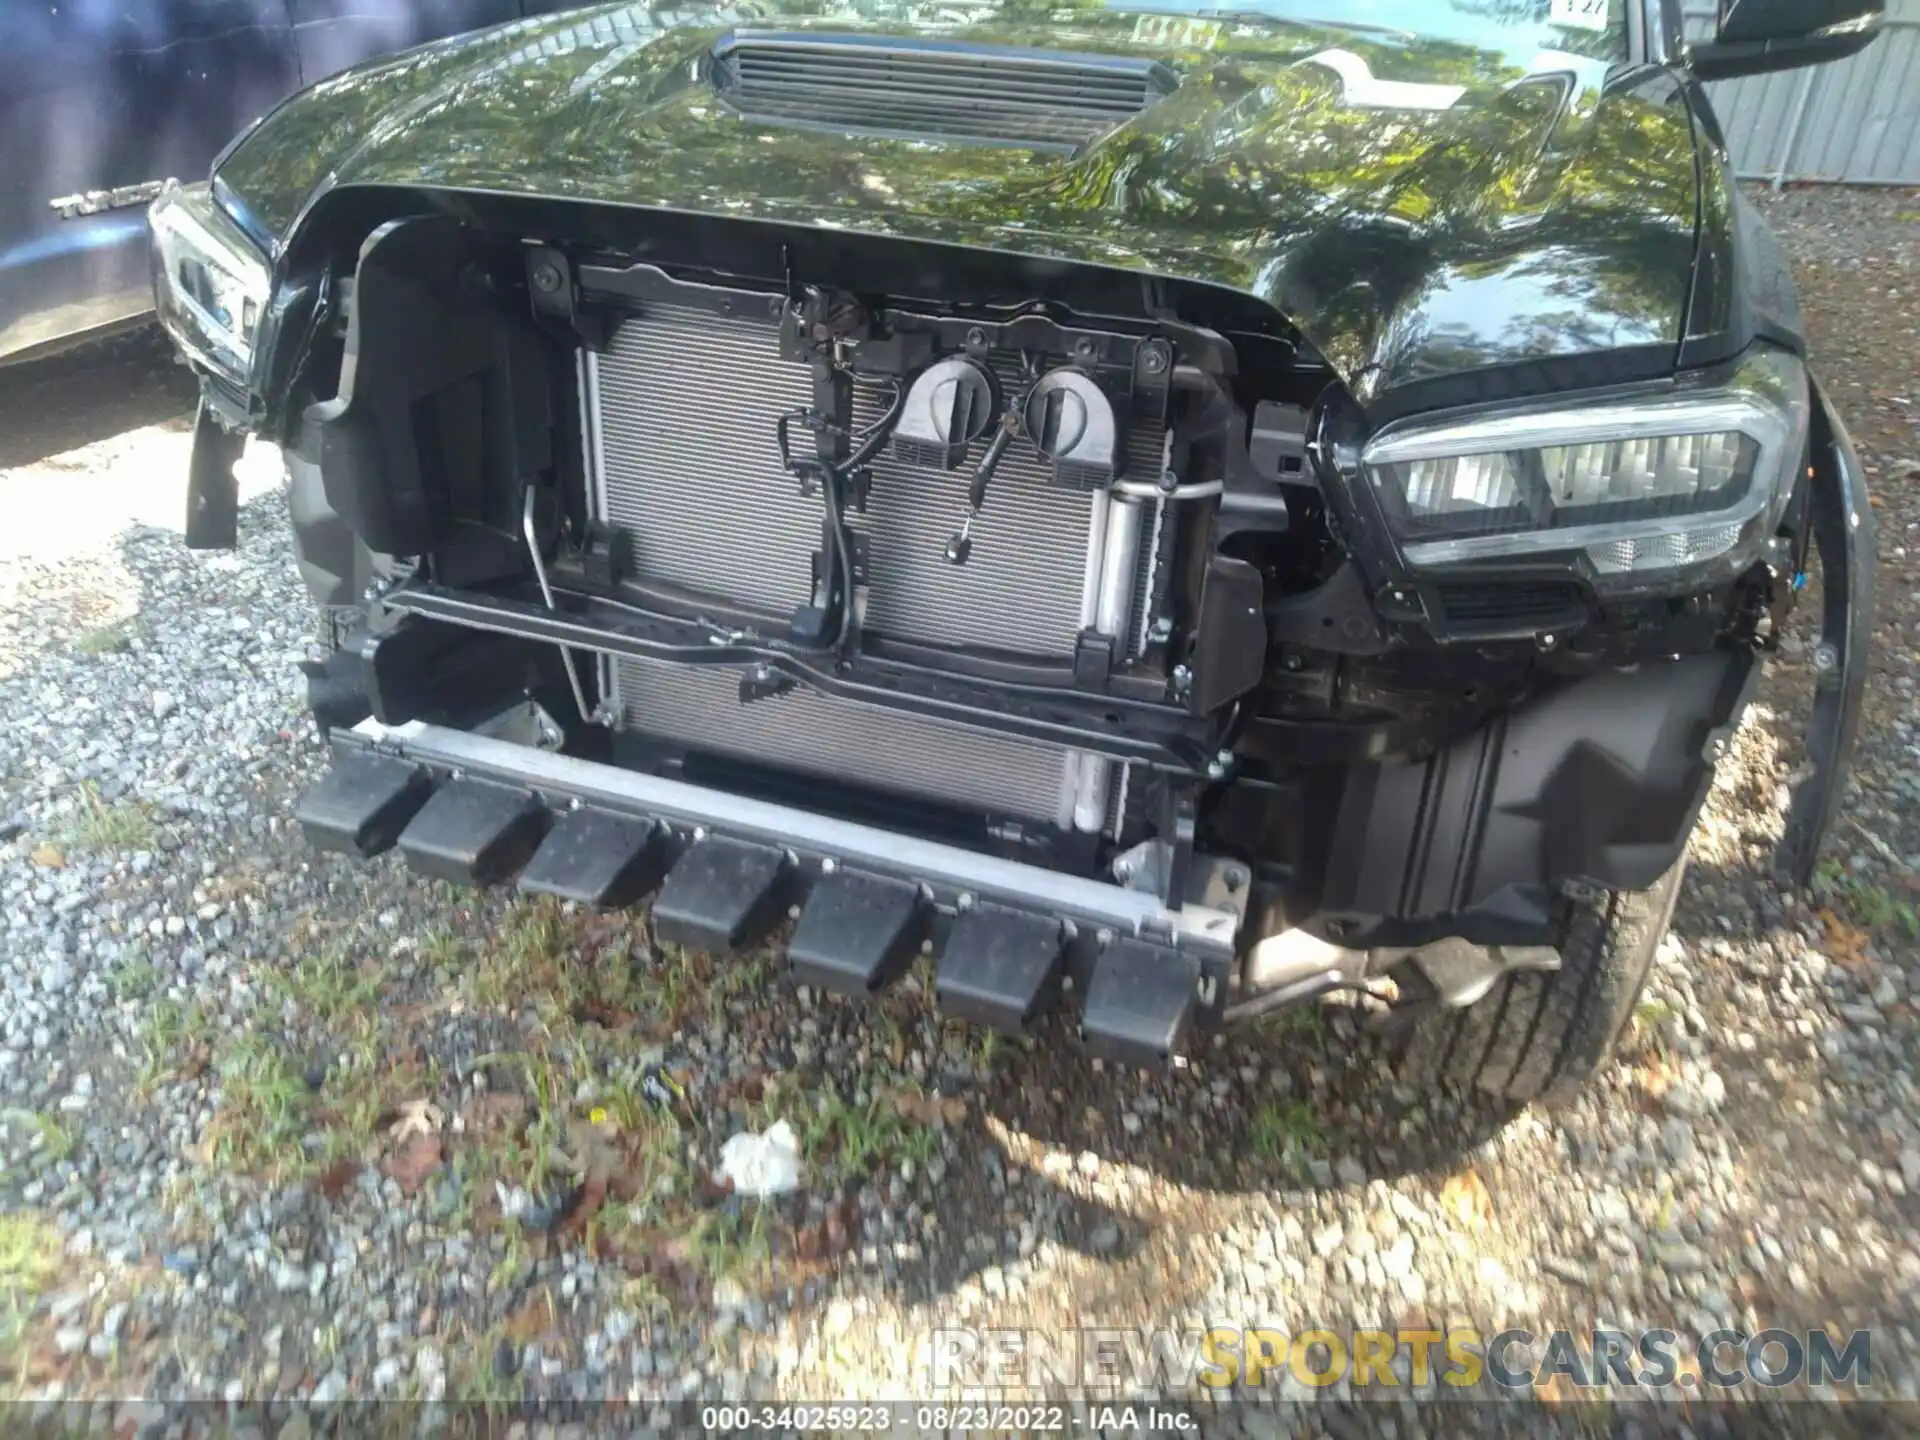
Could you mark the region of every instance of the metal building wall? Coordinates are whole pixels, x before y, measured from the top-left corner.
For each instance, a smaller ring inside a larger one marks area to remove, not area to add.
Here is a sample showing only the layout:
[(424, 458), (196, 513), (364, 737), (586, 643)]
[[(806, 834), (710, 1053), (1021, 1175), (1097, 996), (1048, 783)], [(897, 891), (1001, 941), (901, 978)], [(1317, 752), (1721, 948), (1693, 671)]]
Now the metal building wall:
[[(1718, 83), (1710, 88), (1738, 172), (1743, 178), (1873, 184), (1920, 185), (1920, 0), (1888, 0), (1886, 32), (1863, 54), (1836, 64)], [(1701, 0), (1686, 0), (1689, 35), (1710, 34), (1714, 6)]]

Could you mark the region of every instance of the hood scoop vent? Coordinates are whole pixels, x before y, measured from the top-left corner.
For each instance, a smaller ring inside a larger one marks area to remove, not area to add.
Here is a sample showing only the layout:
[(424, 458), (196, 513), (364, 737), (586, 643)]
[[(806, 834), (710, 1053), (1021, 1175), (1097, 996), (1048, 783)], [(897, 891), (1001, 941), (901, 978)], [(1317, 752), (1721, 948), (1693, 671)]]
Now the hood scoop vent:
[(749, 120), (889, 137), (1073, 151), (1142, 113), (1177, 87), (1177, 76), (1163, 64), (1133, 58), (869, 35), (736, 31), (719, 40), (711, 54), (714, 91), (729, 109)]

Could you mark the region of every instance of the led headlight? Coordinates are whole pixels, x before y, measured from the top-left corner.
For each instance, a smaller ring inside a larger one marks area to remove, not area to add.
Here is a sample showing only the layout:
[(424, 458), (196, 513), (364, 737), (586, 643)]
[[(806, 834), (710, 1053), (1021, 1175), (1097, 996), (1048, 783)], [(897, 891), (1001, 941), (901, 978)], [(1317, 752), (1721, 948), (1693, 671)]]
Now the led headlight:
[(1411, 569), (1428, 570), (1471, 562), (1582, 552), (1601, 583), (1658, 582), (1679, 570), (1741, 562), (1774, 529), (1790, 496), (1804, 448), (1809, 406), (1807, 377), (1796, 357), (1767, 350), (1744, 360), (1726, 383), (1573, 407), (1520, 409), (1459, 422), (1408, 422), (1387, 427), (1364, 448), (1361, 464)]
[(171, 181), (148, 210), (156, 308), (163, 325), (193, 361), (243, 385), (248, 377), (256, 329), (270, 297), (271, 273), (267, 259), (214, 200), (206, 183), (185, 187)]

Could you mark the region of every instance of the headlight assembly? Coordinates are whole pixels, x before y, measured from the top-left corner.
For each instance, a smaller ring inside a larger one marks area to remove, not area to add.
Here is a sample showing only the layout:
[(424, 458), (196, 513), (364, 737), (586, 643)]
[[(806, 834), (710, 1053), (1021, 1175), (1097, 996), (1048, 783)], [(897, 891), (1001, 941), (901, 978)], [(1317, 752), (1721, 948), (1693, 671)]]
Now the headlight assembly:
[(1457, 422), (1405, 422), (1384, 428), (1365, 448), (1360, 461), (1410, 569), (1429, 572), (1468, 563), (1582, 553), (1602, 587), (1646, 586), (1679, 579), (1679, 572), (1743, 563), (1772, 531), (1788, 502), (1803, 454), (1809, 410), (1808, 382), (1800, 360), (1767, 350), (1744, 360), (1724, 384), (1571, 407), (1519, 409)]
[(271, 293), (271, 271), (268, 261), (213, 198), (207, 184), (183, 186), (171, 181), (149, 210), (156, 309), (163, 325), (193, 361), (244, 387), (248, 377), (256, 331)]

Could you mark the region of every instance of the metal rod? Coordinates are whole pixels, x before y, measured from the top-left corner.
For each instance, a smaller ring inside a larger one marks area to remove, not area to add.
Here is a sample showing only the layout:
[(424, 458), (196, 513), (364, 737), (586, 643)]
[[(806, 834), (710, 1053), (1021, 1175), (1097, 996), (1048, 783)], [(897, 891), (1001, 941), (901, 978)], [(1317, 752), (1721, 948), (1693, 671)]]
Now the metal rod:
[[(541, 554), (535, 521), (536, 489), (530, 485), (526, 487), (523, 509), (523, 530), (544, 602), (550, 611), (558, 611)], [(568, 646), (560, 645), (560, 651), (576, 705), (583, 722), (590, 725), (597, 723), (597, 714), (589, 710), (572, 651)]]
[(1810, 108), (1817, 71), (1810, 67), (1804, 73), (1793, 119), (1772, 182), (1772, 188), (1776, 193), (1782, 190)]
[[(1096, 490), (1091, 493), (1078, 628), (1083, 631), (1095, 626), (1098, 613), (1104, 555), (1111, 504), (1107, 490)], [(1083, 751), (1071, 750), (1063, 756), (1061, 784), (1056, 807), (1056, 824), (1063, 830), (1072, 827), (1085, 764), (1092, 760)]]
[[(1113, 637), (1118, 647), (1125, 644), (1131, 617), (1143, 507), (1137, 500), (1111, 498), (1107, 515), (1098, 596), (1092, 627), (1100, 634)], [(1105, 826), (1112, 762), (1089, 755), (1081, 760), (1073, 818), (1076, 829), (1095, 834)]]
[(539, 790), (686, 827), (701, 825), (812, 856), (833, 857), (841, 864), (912, 876), (954, 892), (1046, 908), (1082, 923), (1110, 927), (1122, 935), (1158, 934), (1181, 948), (1230, 950), (1242, 919), (1235, 911), (1190, 903), (1170, 911), (1155, 895), (805, 810), (416, 721), (390, 727), (370, 718), (349, 731), (356, 741), (420, 762), (456, 768), (471, 776)]
[(606, 468), (598, 354), (585, 348), (581, 351), (584, 386), (584, 401), (588, 417), (586, 436), (588, 475), (593, 519), (604, 524), (610, 520), (606, 478)]
[(1184, 483), (1168, 489), (1155, 482), (1140, 480), (1124, 480), (1113, 483), (1112, 491), (1115, 496), (1136, 499), (1181, 501), (1205, 498), (1221, 495), (1224, 490), (1224, 481), (1218, 480)]

